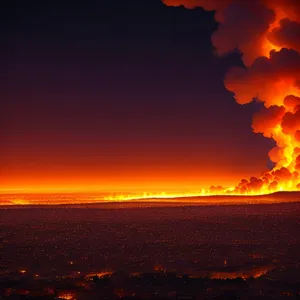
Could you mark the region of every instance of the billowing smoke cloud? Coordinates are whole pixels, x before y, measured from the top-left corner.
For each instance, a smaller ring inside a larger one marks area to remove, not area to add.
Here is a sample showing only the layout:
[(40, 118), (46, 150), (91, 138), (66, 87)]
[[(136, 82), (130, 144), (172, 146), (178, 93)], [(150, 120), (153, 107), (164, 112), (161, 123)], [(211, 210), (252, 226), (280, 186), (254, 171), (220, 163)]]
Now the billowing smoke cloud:
[(253, 0), (245, 1), (238, 1), (231, 4), (222, 12), (221, 17), (222, 22), (219, 27), (218, 31), (213, 34), (212, 40), (219, 54), (223, 55), (235, 49), (239, 49), (243, 54), (244, 63), (247, 65), (251, 64), (256, 58), (264, 54), (265, 35), (271, 23), (275, 21), (275, 16), (274, 12), (259, 1)]
[(213, 43), (216, 48), (218, 53), (222, 55), (236, 49), (240, 50), (243, 54), (243, 58), (245, 65), (249, 66), (258, 57), (263, 56), (267, 56), (272, 49), (278, 50), (283, 47), (292, 48), (299, 51), (299, 40), (296, 35), (299, 33), (300, 11), (300, 5), (298, 0), (203, 0), (162, 0), (166, 5), (173, 6), (183, 6), (190, 9), (192, 8), (201, 7), (209, 11), (216, 10), (215, 18), (220, 23), (217, 31), (213, 34), (212, 39)]
[(243, 104), (249, 103), (255, 98), (265, 103), (266, 108), (275, 105), (283, 105), (284, 99), (287, 95), (298, 94), (300, 93), (299, 87), (298, 87), (300, 80), (300, 54), (293, 50), (282, 49), (280, 52), (272, 51), (269, 58), (265, 57), (260, 57), (247, 69), (233, 69), (228, 72), (225, 81), (225, 85), (227, 89), (233, 92), (238, 103)]
[(300, 49), (300, 23), (291, 20), (286, 18), (280, 21), (280, 27), (275, 28), (268, 34), (268, 38), (272, 44), (278, 45), (278, 46), (290, 49), (294, 49), (298, 51), (299, 53)]
[[(221, 56), (233, 51), (241, 51), (245, 68), (232, 68), (228, 73), (225, 79), (225, 87), (233, 93), (236, 100), (239, 104), (246, 104), (255, 100), (264, 103), (264, 108), (254, 115), (252, 125), (253, 131), (275, 140), (277, 146), (269, 152), (269, 158), (277, 164), (274, 169), (258, 177), (253, 177), (249, 180), (243, 179), (236, 187), (233, 192), (238, 193), (260, 193), (281, 190), (292, 190), (300, 187), (300, 180), (298, 172), (300, 168), (300, 37), (300, 0), (295, 0), (162, 0), (166, 5), (175, 6), (183, 6), (189, 9), (200, 7), (210, 11), (214, 9), (216, 20), (219, 24), (218, 30), (212, 35), (212, 41), (217, 53)], [(211, 192), (220, 193), (221, 187), (212, 187)]]
[(184, 6), (187, 8), (191, 8), (202, 7), (207, 10), (219, 10), (224, 9), (233, 1), (229, 0), (213, 0), (209, 1), (205, 0), (163, 0), (164, 3), (169, 6)]
[(262, 133), (265, 137), (272, 138), (273, 130), (273, 128), (277, 126), (277, 124), (280, 124), (283, 117), (285, 113), (285, 108), (281, 106), (271, 106), (269, 109), (265, 108), (261, 109), (260, 112), (256, 113), (253, 118), (252, 127), (254, 132), (257, 133)]

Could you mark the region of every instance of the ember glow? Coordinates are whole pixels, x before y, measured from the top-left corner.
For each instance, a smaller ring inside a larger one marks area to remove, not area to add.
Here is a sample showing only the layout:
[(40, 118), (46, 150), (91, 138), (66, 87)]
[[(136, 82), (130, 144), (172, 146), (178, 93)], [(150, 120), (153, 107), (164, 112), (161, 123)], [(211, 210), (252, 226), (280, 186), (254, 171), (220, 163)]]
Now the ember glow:
[(292, 191), (300, 188), (300, 69), (299, 39), (300, 27), (300, 1), (287, 0), (241, 1), (223, 0), (225, 1), (187, 0), (176, 1), (172, 0), (164, 0), (165, 5), (178, 6), (182, 5), (188, 8), (202, 7), (207, 10), (216, 10), (215, 18), (220, 24), (218, 29), (211, 38), (218, 54), (224, 55), (237, 49), (243, 54), (243, 61), (246, 68), (234, 68), (229, 71), (225, 79), (225, 85), (228, 90), (234, 93), (234, 97), (238, 103), (243, 105), (255, 101), (263, 102), (264, 108), (254, 115), (252, 125), (253, 131), (276, 141), (276, 146), (268, 154), (275, 166), (271, 171), (263, 173), (261, 176), (248, 179), (242, 179), (238, 185), (233, 189), (212, 188), (213, 193), (251, 194), (265, 194), (278, 191)]

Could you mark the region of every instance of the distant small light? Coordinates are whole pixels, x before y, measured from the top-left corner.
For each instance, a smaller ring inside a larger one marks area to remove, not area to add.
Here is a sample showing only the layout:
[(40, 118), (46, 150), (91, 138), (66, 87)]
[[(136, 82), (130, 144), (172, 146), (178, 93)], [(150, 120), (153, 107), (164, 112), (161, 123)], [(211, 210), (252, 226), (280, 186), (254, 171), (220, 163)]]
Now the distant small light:
[(21, 275), (22, 274), (25, 274), (26, 272), (26, 270), (20, 270)]

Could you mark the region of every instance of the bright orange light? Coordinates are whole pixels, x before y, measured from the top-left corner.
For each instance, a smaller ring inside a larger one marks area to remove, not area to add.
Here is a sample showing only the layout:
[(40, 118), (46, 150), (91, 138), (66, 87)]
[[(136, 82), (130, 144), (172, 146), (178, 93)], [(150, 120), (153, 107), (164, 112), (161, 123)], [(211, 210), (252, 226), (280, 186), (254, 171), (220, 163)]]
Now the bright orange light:
[(73, 295), (74, 294), (63, 293), (58, 297), (65, 300), (74, 300), (75, 299)]
[(86, 275), (86, 278), (91, 279), (95, 277), (97, 277), (102, 278), (108, 276), (110, 276), (114, 273), (111, 271), (98, 271), (100, 272), (90, 273)]
[(266, 38), (265, 39), (262, 46), (262, 52), (263, 56), (270, 57), (271, 50), (272, 51), (277, 51), (277, 52), (281, 50), (281, 47), (277, 46), (273, 44)]

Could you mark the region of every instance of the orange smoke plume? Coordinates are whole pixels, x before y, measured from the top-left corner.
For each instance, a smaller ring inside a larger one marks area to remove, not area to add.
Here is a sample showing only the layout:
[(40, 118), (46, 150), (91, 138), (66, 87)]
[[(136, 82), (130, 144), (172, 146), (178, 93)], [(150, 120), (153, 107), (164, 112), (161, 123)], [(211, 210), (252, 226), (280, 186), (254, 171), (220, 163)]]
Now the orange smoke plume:
[[(256, 194), (272, 192), (282, 190), (295, 190), (300, 188), (300, 53), (300, 0), (162, 0), (167, 6), (183, 6), (189, 9), (200, 7), (209, 11), (215, 11), (215, 18), (219, 25), (218, 30), (212, 35), (212, 42), (218, 54), (223, 55), (236, 50), (241, 51), (245, 68), (232, 68), (227, 74), (225, 81), (226, 88), (233, 93), (238, 104), (246, 104), (255, 100), (263, 103), (264, 108), (254, 115), (252, 124), (253, 132), (262, 134), (267, 138), (272, 138), (276, 143), (276, 147), (269, 152), (270, 159), (276, 164), (273, 170), (258, 177), (253, 177), (248, 180), (244, 179), (233, 189), (226, 190), (227, 193), (250, 194)], [(210, 192), (221, 193), (226, 191), (219, 187), (212, 187)]]

